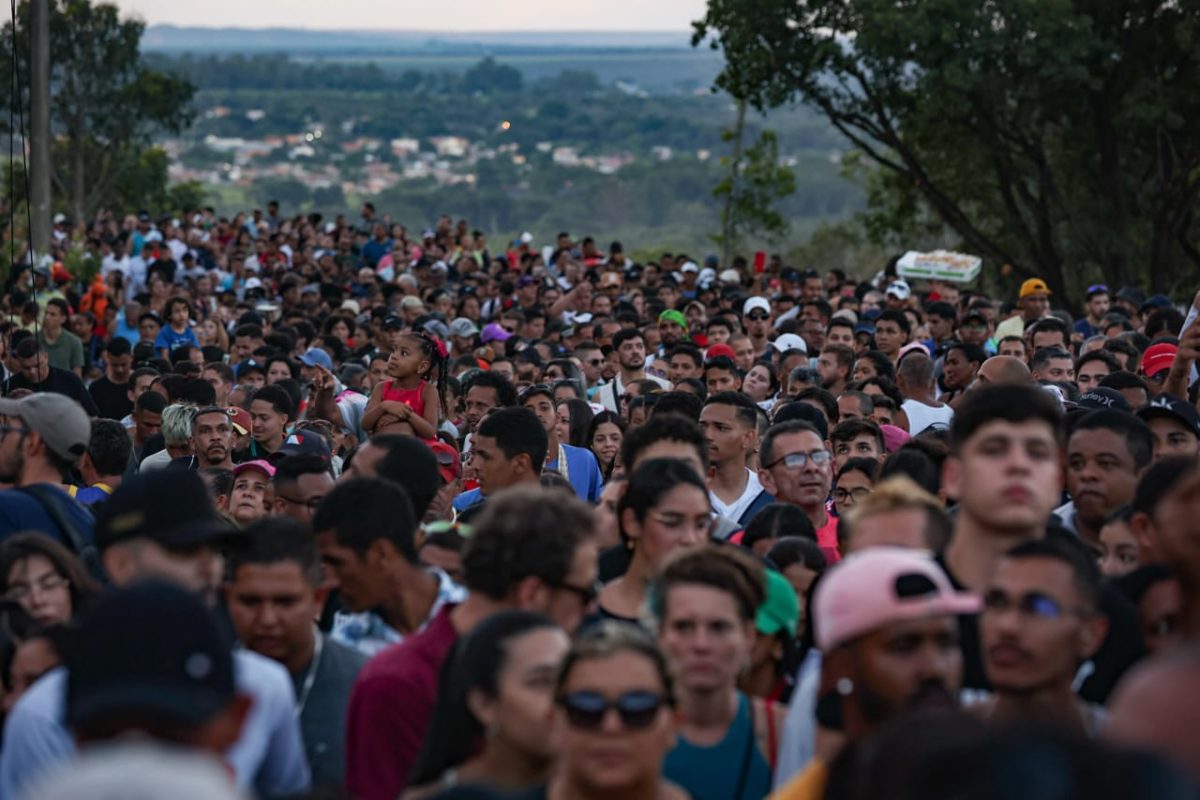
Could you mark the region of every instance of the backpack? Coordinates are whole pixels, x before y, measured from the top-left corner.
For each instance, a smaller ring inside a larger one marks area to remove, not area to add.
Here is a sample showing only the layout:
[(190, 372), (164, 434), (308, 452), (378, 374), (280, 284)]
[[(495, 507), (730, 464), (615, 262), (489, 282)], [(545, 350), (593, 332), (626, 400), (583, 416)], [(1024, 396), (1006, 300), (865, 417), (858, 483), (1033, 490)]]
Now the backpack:
[(92, 576), (102, 583), (107, 582), (100, 560), (99, 551), (93, 540), (86, 537), (73, 521), (64, 511), (52, 492), (42, 485), (32, 485), (15, 489), (35, 500), (43, 509), (60, 530), (66, 542), (72, 550), (81, 560)]

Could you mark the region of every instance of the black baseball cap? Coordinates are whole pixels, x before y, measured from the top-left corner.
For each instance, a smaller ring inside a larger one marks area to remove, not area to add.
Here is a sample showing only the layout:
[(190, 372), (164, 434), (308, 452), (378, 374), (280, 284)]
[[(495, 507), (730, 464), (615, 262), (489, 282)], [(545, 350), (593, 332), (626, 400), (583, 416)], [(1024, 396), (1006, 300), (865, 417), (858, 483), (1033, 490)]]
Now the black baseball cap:
[(196, 595), (176, 585), (156, 580), (135, 583), (129, 587), (107, 591), (95, 600), (65, 642), (65, 660), (68, 667), (65, 717), (68, 724), (75, 727), (124, 719), (141, 719), (188, 727), (202, 724), (230, 705), (236, 695), (231, 641), (213, 614)]
[(1153, 418), (1168, 418), (1173, 419), (1181, 423), (1200, 439), (1200, 416), (1194, 406), (1183, 400), (1167, 394), (1161, 394), (1148, 404), (1137, 411), (1137, 416), (1147, 422)]
[(297, 431), (288, 435), (285, 439), (279, 450), (271, 454), (268, 459), (272, 464), (283, 458), (295, 455), (316, 455), (328, 462), (332, 456), (330, 448), (325, 438), (321, 435), (313, 431)]
[(1094, 387), (1079, 397), (1078, 407), (1091, 410), (1109, 409), (1127, 412), (1133, 412), (1132, 407), (1121, 393), (1114, 389), (1106, 387)]
[(214, 543), (236, 531), (218, 515), (203, 480), (197, 472), (184, 470), (154, 470), (123, 481), (99, 511), (95, 528), (96, 544), (102, 550), (120, 542), (135, 539), (149, 539), (170, 550), (188, 550)]
[(405, 322), (400, 318), (394, 315), (385, 317), (382, 323), (382, 330), (399, 330), (405, 328)]

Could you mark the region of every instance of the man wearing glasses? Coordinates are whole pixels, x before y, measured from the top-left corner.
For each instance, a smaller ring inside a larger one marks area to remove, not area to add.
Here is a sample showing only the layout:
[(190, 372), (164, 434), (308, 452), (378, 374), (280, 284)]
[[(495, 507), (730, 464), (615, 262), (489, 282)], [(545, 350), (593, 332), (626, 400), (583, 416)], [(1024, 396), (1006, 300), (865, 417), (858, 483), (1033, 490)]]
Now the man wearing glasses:
[(91, 435), (91, 425), (87, 414), (77, 402), (61, 394), (45, 392), (26, 396), (20, 400), (0, 399), (0, 482), (17, 490), (0, 492), (0, 539), (19, 531), (38, 531), (53, 537), (78, 554), (84, 545), (91, 545), (94, 522), (92, 515), (64, 490), (69, 471), (87, 450)]
[(316, 454), (298, 454), (281, 457), (275, 464), (276, 470), (273, 480), (273, 503), (275, 516), (286, 516), (307, 527), (311, 526), (312, 515), (324, 497), (334, 487), (334, 481), (329, 469), (329, 461)]
[(1097, 652), (1109, 627), (1101, 606), (1100, 574), (1094, 561), (1079, 543), (1063, 539), (1050, 538), (1025, 542), (1013, 548), (999, 562), (983, 595), (983, 609), (979, 617), (984, 666), (995, 695), (971, 709), (983, 719), (1003, 723), (1049, 723), (1084, 735), (1095, 735), (1103, 721), (1103, 712), (1079, 698), (1072, 687), (1080, 666)]
[(772, 325), (772, 315), (769, 302), (763, 297), (756, 296), (746, 300), (743, 306), (742, 315), (743, 327), (753, 346), (754, 359), (758, 360), (772, 353), (769, 337)]
[(794, 505), (802, 509), (809, 518), (817, 537), (818, 543), (830, 564), (839, 560), (837, 518), (828, 513), (827, 506), (832, 480), (832, 455), (828, 444), (811, 424), (797, 420), (790, 420), (771, 427), (764, 436), (759, 453), (761, 465), (757, 474), (762, 485), (778, 502)]

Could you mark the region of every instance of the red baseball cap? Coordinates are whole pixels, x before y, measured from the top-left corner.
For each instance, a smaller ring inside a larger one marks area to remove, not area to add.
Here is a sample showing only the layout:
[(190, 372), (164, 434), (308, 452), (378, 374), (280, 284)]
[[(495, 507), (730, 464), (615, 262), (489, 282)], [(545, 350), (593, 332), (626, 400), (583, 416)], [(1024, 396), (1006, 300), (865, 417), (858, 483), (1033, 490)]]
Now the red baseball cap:
[(1161, 372), (1170, 368), (1173, 362), (1178, 349), (1176, 345), (1168, 343), (1160, 343), (1149, 346), (1143, 354), (1141, 364), (1141, 372), (1148, 377), (1153, 377)]
[(731, 359), (736, 359), (735, 353), (732, 347), (725, 343), (719, 343), (711, 346), (707, 349), (706, 358), (711, 359), (721, 356), (725, 356)]
[(452, 446), (440, 441), (435, 441), (428, 444), (437, 459), (439, 472), (445, 484), (450, 484), (461, 475), (461, 462), (459, 454)]

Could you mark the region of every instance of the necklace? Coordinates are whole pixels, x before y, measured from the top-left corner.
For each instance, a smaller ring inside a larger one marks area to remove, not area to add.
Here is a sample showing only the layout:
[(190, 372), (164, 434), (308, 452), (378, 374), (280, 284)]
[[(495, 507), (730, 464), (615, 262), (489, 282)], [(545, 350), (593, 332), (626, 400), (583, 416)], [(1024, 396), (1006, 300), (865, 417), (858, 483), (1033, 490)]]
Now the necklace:
[(314, 629), (315, 638), (312, 662), (299, 693), (295, 713), (297, 718), (301, 717), (311, 692), (319, 669), (323, 646), (323, 636), (319, 629)]

